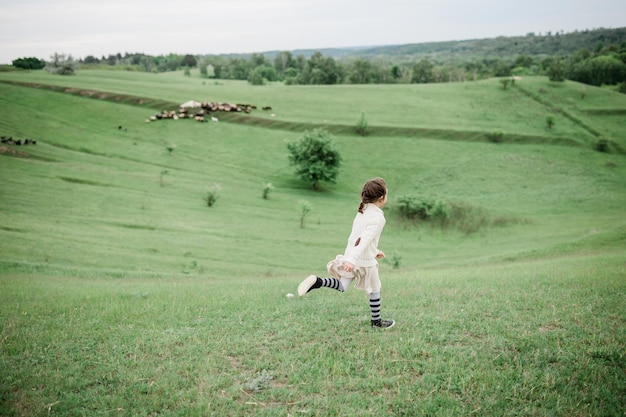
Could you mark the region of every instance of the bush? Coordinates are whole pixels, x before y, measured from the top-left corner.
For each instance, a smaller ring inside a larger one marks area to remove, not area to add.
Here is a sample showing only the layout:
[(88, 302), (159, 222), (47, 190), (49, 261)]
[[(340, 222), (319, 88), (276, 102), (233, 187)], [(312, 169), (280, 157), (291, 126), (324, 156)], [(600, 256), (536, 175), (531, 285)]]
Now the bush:
[(253, 392), (258, 392), (269, 387), (271, 381), (274, 377), (273, 373), (264, 369), (256, 373), (255, 377), (251, 378), (251, 377), (246, 378), (246, 382), (245, 386), (248, 391)]
[(204, 199), (206, 202), (208, 207), (212, 207), (219, 198), (220, 197), (221, 187), (219, 184), (213, 184), (212, 186), (207, 189)]
[(557, 82), (561, 82), (565, 81), (565, 67), (563, 63), (562, 63), (560, 59), (554, 59), (548, 69), (548, 77), (550, 81)]
[(272, 183), (265, 183), (263, 187), (262, 198), (265, 199), (269, 199), (269, 194), (274, 187), (273, 187)]
[(69, 55), (54, 53), (50, 58), (51, 60), (46, 63), (45, 70), (52, 74), (63, 75), (75, 75), (76, 71), (78, 67), (78, 64), (71, 55)]
[(427, 222), (445, 229), (453, 228), (465, 234), (471, 234), (489, 226), (501, 227), (525, 221), (522, 219), (507, 217), (493, 217), (484, 209), (467, 204), (459, 203), (451, 203), (441, 199), (410, 196), (403, 196), (398, 199), (398, 209), (401, 217), (410, 220), (417, 220)]
[(19, 58), (12, 61), (12, 65), (17, 68), (29, 70), (37, 70), (45, 68), (46, 62), (34, 57), (26, 57), (24, 58)]
[(398, 200), (399, 211), (402, 217), (409, 219), (416, 219), (428, 221), (434, 221), (443, 225), (446, 223), (450, 216), (452, 208), (450, 204), (443, 200), (432, 198), (409, 196), (401, 196)]
[(299, 200), (300, 218), (300, 227), (303, 228), (305, 227), (305, 221), (312, 209), (312, 207), (310, 203), (306, 200)]
[(487, 138), (489, 142), (495, 143), (499, 143), (503, 142), (505, 133), (501, 131), (494, 131), (492, 132), (487, 134)]
[(367, 136), (369, 133), (369, 129), (367, 120), (364, 112), (361, 112), (361, 116), (358, 122), (357, 121), (356, 130), (357, 134), (361, 135), (362, 136)]
[(402, 257), (399, 253), (398, 251), (394, 251), (391, 258), (392, 267), (397, 270), (400, 266), (400, 264)]
[(610, 151), (609, 142), (608, 140), (604, 139), (598, 139), (598, 140), (595, 145), (595, 150), (599, 152), (607, 153)]

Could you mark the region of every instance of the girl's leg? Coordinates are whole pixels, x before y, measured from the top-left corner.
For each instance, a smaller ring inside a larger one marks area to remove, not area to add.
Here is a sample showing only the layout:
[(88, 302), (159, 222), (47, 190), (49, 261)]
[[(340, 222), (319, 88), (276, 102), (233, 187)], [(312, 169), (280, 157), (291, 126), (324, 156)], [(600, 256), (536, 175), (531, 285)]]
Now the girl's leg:
[(369, 297), (369, 301), (371, 313), (371, 325), (374, 327), (385, 328), (389, 328), (391, 327), (396, 323), (392, 320), (382, 320), (380, 312), (381, 311), (381, 307), (380, 292), (372, 292)]
[(371, 318), (372, 322), (377, 321), (381, 319), (380, 312), (381, 307), (380, 296), (380, 292), (374, 292), (370, 293), (369, 301), (371, 313)]
[(343, 277), (341, 281), (335, 278), (321, 278), (314, 275), (311, 275), (302, 281), (298, 287), (298, 293), (300, 297), (304, 295), (313, 289), (316, 289), (321, 287), (325, 287), (337, 290), (337, 291), (344, 292), (344, 286), (342, 285)]

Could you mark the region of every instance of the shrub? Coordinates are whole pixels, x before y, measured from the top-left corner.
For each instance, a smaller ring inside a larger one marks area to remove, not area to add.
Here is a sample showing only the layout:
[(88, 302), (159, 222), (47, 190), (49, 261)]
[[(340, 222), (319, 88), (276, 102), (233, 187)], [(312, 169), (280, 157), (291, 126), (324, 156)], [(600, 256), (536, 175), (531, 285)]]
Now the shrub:
[(309, 202), (305, 200), (299, 200), (300, 216), (300, 227), (303, 228), (305, 227), (305, 221), (306, 217), (311, 213), (312, 208)]
[(398, 199), (398, 209), (401, 217), (411, 220), (418, 220), (431, 223), (444, 229), (448, 229), (452, 228), (469, 235), (476, 232), (485, 227), (493, 226), (502, 227), (512, 224), (523, 222), (522, 219), (507, 217), (493, 217), (484, 209), (467, 204), (459, 203), (452, 203), (436, 198), (423, 198), (412, 196), (403, 196)]
[(565, 67), (560, 59), (555, 59), (552, 63), (548, 69), (548, 77), (550, 81), (557, 82), (561, 82), (565, 81)]
[(357, 121), (356, 130), (357, 134), (361, 135), (362, 136), (366, 136), (370, 133), (369, 130), (368, 123), (364, 112), (361, 112), (361, 116), (358, 122)]
[(554, 122), (555, 122), (554, 116), (550, 115), (546, 116), (546, 124), (548, 129), (550, 129), (554, 126)]
[(449, 218), (451, 213), (451, 208), (450, 204), (443, 200), (432, 198), (409, 196), (401, 196), (398, 200), (399, 211), (402, 216), (407, 219), (416, 219), (430, 221), (434, 221), (444, 225)]
[(595, 150), (599, 152), (608, 153), (610, 149), (609, 145), (609, 141), (605, 139), (598, 139), (595, 145)]
[(254, 392), (258, 392), (264, 389), (269, 387), (270, 382), (274, 377), (273, 373), (264, 369), (259, 371), (254, 378), (246, 378), (246, 382), (245, 386), (248, 391)]
[(269, 198), (269, 194), (273, 187), (272, 183), (267, 183), (265, 184), (264, 184), (262, 196), (264, 200)]
[(204, 200), (206, 201), (208, 207), (212, 207), (219, 198), (220, 196), (221, 190), (221, 186), (218, 184), (213, 184), (206, 192)]
[(69, 55), (55, 53), (50, 57), (50, 61), (46, 63), (45, 70), (52, 74), (65, 75), (75, 75), (76, 71), (78, 67), (78, 62), (70, 55)]
[(34, 57), (26, 57), (20, 58), (12, 61), (12, 65), (17, 68), (30, 70), (31, 69), (37, 70), (45, 67), (46, 63), (45, 61)]
[(402, 256), (396, 251), (395, 250), (391, 258), (392, 267), (397, 270), (400, 266), (400, 262), (402, 258)]
[(499, 143), (503, 142), (505, 133), (501, 131), (494, 131), (492, 132), (487, 134), (487, 138), (489, 142), (495, 143)]

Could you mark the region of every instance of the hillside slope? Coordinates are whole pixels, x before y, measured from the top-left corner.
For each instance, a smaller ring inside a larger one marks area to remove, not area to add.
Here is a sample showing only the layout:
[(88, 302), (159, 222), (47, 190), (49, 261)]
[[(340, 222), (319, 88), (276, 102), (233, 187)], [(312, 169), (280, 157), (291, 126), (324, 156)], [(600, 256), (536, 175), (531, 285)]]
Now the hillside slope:
[[(556, 134), (544, 127), (544, 106), (518, 92), (499, 90), (497, 82), (415, 89), (310, 88), (293, 90), (278, 85), (259, 89), (240, 83), (209, 85), (172, 74), (156, 78), (146, 74), (113, 74), (119, 81), (98, 73), (58, 79), (77, 88), (126, 93), (174, 103), (192, 98), (272, 104), (274, 115), (259, 110), (253, 115), (268, 124), (279, 122), (334, 126), (354, 122), (359, 111), (339, 111), (347, 106), (365, 107), (374, 128), (423, 127), (410, 135), (371, 135), (339, 134), (335, 136), (344, 160), (338, 183), (316, 194), (294, 177), (287, 160), (286, 143), (302, 136), (297, 129), (266, 129), (263, 123), (200, 123), (190, 120), (144, 122), (156, 109), (109, 100), (4, 83), (0, 84), (0, 135), (37, 140), (37, 145), (4, 146), (0, 159), (0, 211), (4, 220), (0, 232), (0, 270), (117, 276), (152, 275), (253, 276), (300, 275), (303, 270), (317, 270), (343, 248), (343, 241), (357, 205), (359, 188), (365, 179), (379, 175), (388, 179), (391, 200), (387, 208), (388, 224), (382, 244), (391, 258), (394, 253), (406, 269), (446, 263), (462, 264), (520, 256), (529, 253), (548, 255), (578, 242), (588, 250), (606, 250), (599, 242), (623, 241), (626, 168), (623, 156), (592, 151), (593, 134), (568, 118), (557, 118)], [(469, 208), (476, 230), (469, 232), (406, 223), (397, 216), (397, 199), (404, 194), (443, 198)], [(485, 133), (487, 126), (522, 136), (529, 132), (539, 139), (520, 147), (517, 143), (460, 140), (458, 131)], [(562, 89), (549, 90), (550, 99), (566, 103), (575, 86), (565, 83)], [(209, 208), (203, 200), (208, 189), (217, 184), (221, 190), (216, 206)], [(304, 228), (300, 228), (301, 202), (306, 201), (314, 208)], [(600, 130), (599, 116), (588, 112), (584, 124)], [(260, 196), (266, 182), (275, 186), (267, 201)], [(422, 132), (444, 127), (437, 140)], [(595, 90), (584, 103), (593, 107), (595, 91), (602, 98), (603, 90)], [(501, 112), (512, 92), (519, 99)], [(555, 146), (562, 135), (569, 139), (568, 146)], [(403, 110), (391, 104), (394, 100), (413, 107)], [(491, 107), (492, 97), (501, 97), (497, 108)], [(31, 81), (43, 80), (46, 75), (33, 74)], [(597, 107), (616, 105), (610, 99)], [(386, 96), (385, 106), (375, 104)]]
[[(620, 120), (626, 113), (626, 96), (602, 89), (573, 82), (552, 83), (543, 77), (530, 77), (518, 80), (505, 90), (497, 79), (473, 82), (438, 85), (349, 85), (327, 86), (287, 86), (279, 84), (263, 87), (252, 87), (244, 82), (208, 82), (204, 79), (185, 77), (179, 72), (158, 75), (109, 71), (82, 71), (75, 77), (57, 77), (42, 71), (0, 74), (0, 81), (12, 82), (97, 98), (104, 96), (97, 92), (113, 93), (105, 98), (116, 101), (124, 99), (115, 95), (134, 96), (138, 98), (127, 97), (127, 102), (159, 109), (175, 109), (178, 104), (189, 100), (246, 103), (272, 107), (272, 112), (255, 112), (243, 122), (288, 128), (290, 123), (298, 123), (294, 129), (324, 126), (339, 133), (348, 133), (364, 113), (373, 134), (429, 137), (451, 139), (485, 140), (487, 134), (497, 131), (505, 132), (505, 140), (521, 143), (530, 142), (572, 144), (593, 147), (600, 138), (614, 143), (614, 151), (622, 152), (626, 145)], [(549, 116), (555, 123), (549, 129), (546, 121)]]

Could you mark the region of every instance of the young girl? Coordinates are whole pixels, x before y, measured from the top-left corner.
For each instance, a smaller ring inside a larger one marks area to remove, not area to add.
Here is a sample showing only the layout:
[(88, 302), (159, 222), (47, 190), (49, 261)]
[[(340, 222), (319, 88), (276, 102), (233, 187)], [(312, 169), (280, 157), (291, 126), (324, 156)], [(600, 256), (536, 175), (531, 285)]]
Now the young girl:
[(386, 222), (382, 208), (387, 201), (387, 187), (383, 178), (374, 178), (364, 184), (361, 195), (361, 202), (356, 215), (344, 254), (338, 256), (327, 264), (327, 268), (332, 278), (321, 278), (312, 274), (299, 284), (298, 289), (299, 296), (303, 296), (314, 288), (327, 287), (342, 292), (346, 290), (352, 281), (355, 281), (356, 288), (364, 291), (369, 294), (369, 301), (371, 313), (371, 325), (380, 328), (390, 328), (396, 323), (392, 320), (382, 320), (380, 313), (381, 304), (380, 299), (381, 282), (379, 276), (377, 259), (384, 258), (385, 254), (377, 248), (379, 239)]

